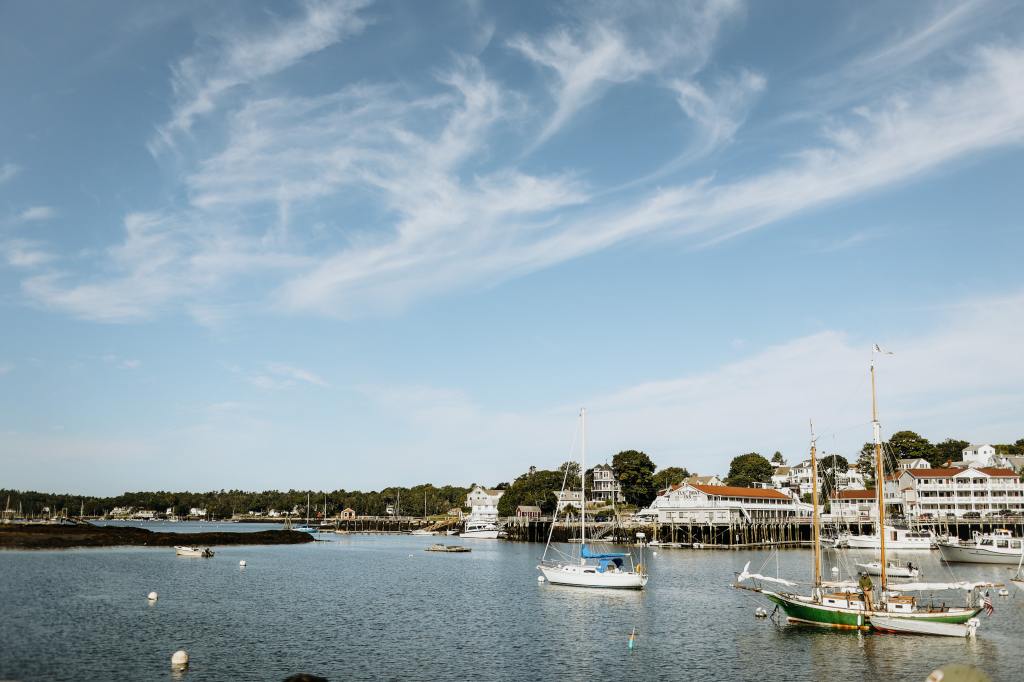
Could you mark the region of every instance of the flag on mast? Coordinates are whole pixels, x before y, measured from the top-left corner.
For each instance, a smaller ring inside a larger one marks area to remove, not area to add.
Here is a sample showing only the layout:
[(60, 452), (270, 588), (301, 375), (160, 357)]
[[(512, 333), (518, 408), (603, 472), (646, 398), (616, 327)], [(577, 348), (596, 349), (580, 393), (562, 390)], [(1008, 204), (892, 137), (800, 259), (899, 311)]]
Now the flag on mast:
[(884, 350), (877, 344), (873, 344), (873, 352), (881, 354), (892, 355), (895, 354), (890, 351)]

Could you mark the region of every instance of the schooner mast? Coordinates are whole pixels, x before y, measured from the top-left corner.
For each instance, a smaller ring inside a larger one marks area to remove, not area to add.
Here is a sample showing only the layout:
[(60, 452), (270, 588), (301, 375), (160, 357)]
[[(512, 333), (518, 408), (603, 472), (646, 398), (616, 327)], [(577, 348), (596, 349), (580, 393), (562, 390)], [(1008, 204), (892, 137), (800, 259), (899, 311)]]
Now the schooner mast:
[(886, 532), (885, 528), (884, 469), (883, 465), (880, 429), (880, 424), (878, 420), (875, 384), (875, 373), (874, 350), (870, 367), (872, 396), (872, 425), (874, 446), (876, 477), (875, 475), (878, 509), (878, 528), (880, 544), (880, 573), (881, 579), (880, 583), (881, 595), (885, 594), (887, 587), (887, 565), (885, 549)]

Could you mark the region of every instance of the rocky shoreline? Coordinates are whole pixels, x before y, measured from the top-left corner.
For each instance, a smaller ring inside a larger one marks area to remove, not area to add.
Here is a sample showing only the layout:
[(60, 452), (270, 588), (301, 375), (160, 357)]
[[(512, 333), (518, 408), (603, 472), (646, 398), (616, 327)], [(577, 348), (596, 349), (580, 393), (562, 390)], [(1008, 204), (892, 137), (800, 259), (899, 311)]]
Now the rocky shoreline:
[(180, 545), (214, 546), (237, 545), (280, 545), (308, 543), (314, 540), (310, 534), (291, 530), (275, 530), (252, 532), (212, 532), (190, 533), (158, 532), (136, 527), (79, 525), (73, 526), (24, 524), (0, 525), (0, 549), (58, 549), (84, 547), (138, 546), (169, 547)]

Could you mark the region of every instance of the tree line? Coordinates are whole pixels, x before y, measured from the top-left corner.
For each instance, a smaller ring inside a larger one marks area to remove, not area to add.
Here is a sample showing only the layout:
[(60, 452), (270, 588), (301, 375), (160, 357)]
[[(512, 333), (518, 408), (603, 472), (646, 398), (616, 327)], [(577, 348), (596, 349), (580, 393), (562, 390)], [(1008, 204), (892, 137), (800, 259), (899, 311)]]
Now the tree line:
[(323, 514), (326, 496), (327, 515), (332, 516), (349, 507), (362, 516), (383, 516), (390, 505), (403, 515), (420, 516), (426, 510), (428, 515), (442, 514), (454, 507), (462, 508), (470, 488), (450, 485), (440, 486), (423, 484), (411, 487), (389, 487), (379, 491), (316, 490), (260, 491), (226, 490), (199, 492), (141, 491), (107, 497), (0, 489), (0, 503), (15, 510), (20, 507), (25, 515), (39, 516), (46, 507), (53, 513), (66, 509), (69, 515), (77, 515), (81, 509), (87, 516), (100, 516), (117, 507), (152, 510), (163, 514), (168, 508), (176, 515), (186, 515), (191, 508), (206, 509), (208, 518), (227, 518), (234, 514), (245, 515), (251, 512), (265, 513), (270, 511), (289, 512), (297, 508), (303, 517), (306, 513), (307, 495), (310, 502), (309, 516), (316, 517)]

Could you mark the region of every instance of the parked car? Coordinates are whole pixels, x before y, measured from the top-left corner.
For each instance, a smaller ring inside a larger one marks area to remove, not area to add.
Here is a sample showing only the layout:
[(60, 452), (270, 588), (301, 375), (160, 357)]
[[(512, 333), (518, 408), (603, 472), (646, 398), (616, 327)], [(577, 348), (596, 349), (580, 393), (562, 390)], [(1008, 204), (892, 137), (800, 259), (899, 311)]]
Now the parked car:
[(956, 514), (952, 512), (948, 512), (944, 515), (946, 519), (956, 519)]
[(1015, 516), (1016, 512), (1012, 510), (1008, 509), (1002, 509), (997, 512), (1000, 516), (1002, 516), (1006, 517), (1011, 516)]
[(930, 520), (934, 519), (934, 515), (931, 513), (923, 513), (918, 515), (918, 519), (923, 521), (926, 520)]
[(981, 513), (976, 511), (968, 511), (963, 514), (963, 518), (968, 519), (981, 519)]

